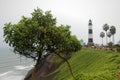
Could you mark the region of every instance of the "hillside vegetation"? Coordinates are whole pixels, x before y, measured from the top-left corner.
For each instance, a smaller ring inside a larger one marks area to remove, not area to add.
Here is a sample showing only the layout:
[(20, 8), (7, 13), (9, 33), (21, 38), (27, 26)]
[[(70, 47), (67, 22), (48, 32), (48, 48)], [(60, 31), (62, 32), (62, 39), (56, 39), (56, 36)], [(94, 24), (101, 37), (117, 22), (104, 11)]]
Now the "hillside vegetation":
[[(92, 49), (84, 48), (82, 50), (75, 53), (74, 54), (70, 60), (69, 61), (72, 67), (73, 72), (77, 79), (78, 80), (118, 80), (118, 73), (120, 69), (120, 53), (116, 53), (111, 51), (105, 51)], [(66, 63), (64, 63), (53, 73), (56, 73), (48, 77), (49, 80), (73, 80), (68, 69), (68, 65), (67, 67)]]

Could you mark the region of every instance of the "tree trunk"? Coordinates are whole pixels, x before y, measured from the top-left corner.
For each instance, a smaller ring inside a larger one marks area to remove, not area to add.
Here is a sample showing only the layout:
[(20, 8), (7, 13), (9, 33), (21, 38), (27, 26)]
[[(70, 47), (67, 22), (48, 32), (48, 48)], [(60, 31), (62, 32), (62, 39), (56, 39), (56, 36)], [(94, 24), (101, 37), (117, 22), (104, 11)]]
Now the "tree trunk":
[(103, 37), (102, 39), (102, 47), (103, 45)]
[(67, 63), (69, 69), (72, 76), (74, 80), (77, 80), (73, 74), (71, 66), (67, 59), (63, 57), (59, 54), (55, 53), (57, 56), (58, 56)]
[(107, 30), (106, 33), (106, 46), (108, 43), (107, 34)]
[(109, 42), (111, 42), (111, 37), (109, 37)]
[(114, 34), (113, 36), (113, 46), (114, 44)]
[(71, 74), (74, 80), (77, 80), (74, 75), (72, 71), (72, 69), (69, 62), (68, 61), (67, 59), (66, 62), (70, 71)]
[(39, 53), (37, 61), (33, 69), (32, 74), (32, 78), (30, 79), (35, 80), (36, 80), (36, 78), (35, 74), (38, 69), (38, 66), (40, 62), (41, 57), (40, 53)]
[(39, 65), (41, 57), (40, 53), (39, 53), (37, 61), (35, 65), (36, 68), (38, 65)]

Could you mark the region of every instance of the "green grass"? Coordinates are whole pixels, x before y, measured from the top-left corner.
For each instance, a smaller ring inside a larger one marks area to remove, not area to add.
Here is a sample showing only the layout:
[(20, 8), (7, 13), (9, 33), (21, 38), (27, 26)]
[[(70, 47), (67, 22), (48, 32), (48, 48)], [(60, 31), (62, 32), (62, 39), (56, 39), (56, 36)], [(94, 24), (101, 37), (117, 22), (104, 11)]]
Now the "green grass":
[[(118, 72), (120, 69), (120, 53), (110, 52), (112, 51), (106, 51), (91, 49), (83, 48), (82, 50), (75, 53), (74, 54), (70, 60), (69, 61), (70, 63), (74, 74), (78, 80), (118, 80)], [(65, 63), (63, 63), (56, 71), (56, 73), (50, 77), (49, 76), (49, 80), (73, 80), (68, 68), (67, 64)]]

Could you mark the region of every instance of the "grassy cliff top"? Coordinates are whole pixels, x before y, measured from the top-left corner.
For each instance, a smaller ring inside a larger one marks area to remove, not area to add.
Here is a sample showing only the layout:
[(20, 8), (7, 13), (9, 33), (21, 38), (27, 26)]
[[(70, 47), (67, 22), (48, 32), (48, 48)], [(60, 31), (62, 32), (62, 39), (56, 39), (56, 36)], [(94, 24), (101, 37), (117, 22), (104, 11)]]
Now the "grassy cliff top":
[[(110, 51), (97, 50), (93, 49), (83, 48), (82, 50), (75, 53), (74, 54), (69, 61), (70, 63), (74, 74), (78, 80), (118, 80), (118, 73), (120, 69), (120, 53), (117, 53)], [(69, 71), (68, 67), (66, 63), (64, 63), (54, 72), (56, 72), (55, 74), (48, 77), (49, 79), (50, 80), (73, 80)]]

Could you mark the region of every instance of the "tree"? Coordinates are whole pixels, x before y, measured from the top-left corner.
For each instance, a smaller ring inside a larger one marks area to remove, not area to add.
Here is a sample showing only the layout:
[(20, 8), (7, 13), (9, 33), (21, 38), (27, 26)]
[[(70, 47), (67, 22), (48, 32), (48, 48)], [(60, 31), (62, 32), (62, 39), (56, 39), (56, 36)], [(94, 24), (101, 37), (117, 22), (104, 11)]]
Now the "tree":
[[(14, 48), (14, 52), (18, 54), (22, 55), (26, 57), (32, 58), (36, 60), (36, 64), (34, 69), (33, 72), (32, 76), (32, 80), (36, 80), (34, 75), (36, 71), (37, 71), (39, 67), (37, 66), (39, 65), (42, 58), (41, 58), (45, 51), (46, 52), (53, 53), (57, 55), (62, 59), (66, 61), (71, 71), (71, 69), (69, 63), (66, 57), (67, 56), (71, 54), (73, 52), (80, 50), (81, 46), (79, 40), (77, 40), (77, 38), (72, 36), (70, 30), (69, 31), (70, 26), (66, 25), (67, 26), (62, 25), (60, 26), (56, 26), (56, 18), (53, 17), (50, 11), (43, 12), (41, 9), (38, 8), (34, 10), (34, 11), (31, 15), (33, 16), (28, 18), (28, 17), (23, 16), (22, 18), (17, 24), (7, 23), (5, 24), (4, 28), (4, 32), (5, 42), (9, 44), (9, 46), (13, 47)], [(75, 78), (72, 73), (71, 73), (74, 78)]]
[[(29, 18), (23, 16), (21, 20), (16, 24), (6, 23), (4, 28), (4, 32), (5, 42), (7, 43), (14, 48), (14, 52), (27, 57), (32, 58), (36, 60), (37, 60), (34, 70), (34, 72), (37, 71), (37, 67), (41, 60), (41, 57), (43, 53), (46, 49), (45, 46), (50, 43), (50, 42), (47, 36), (46, 37), (46, 33), (49, 33), (50, 29), (55, 25), (56, 25), (56, 18), (54, 18), (50, 12), (51, 11), (46, 11), (44, 14), (43, 11), (41, 9), (37, 8), (37, 10), (36, 8), (32, 14), (32, 16), (33, 17)], [(32, 79), (35, 80), (35, 78)]]
[(15, 49), (13, 50), (17, 53), (25, 56), (28, 57), (35, 59), (37, 59), (38, 60), (36, 66), (39, 63), (42, 53), (45, 49), (46, 43), (47, 43), (51, 42), (47, 40), (48, 38), (46, 37), (46, 33), (50, 31), (49, 30), (53, 27), (52, 26), (56, 25), (56, 18), (53, 18), (53, 17), (50, 13), (49, 11), (45, 12), (45, 14), (43, 14), (42, 9), (41, 11), (38, 7), (37, 10), (36, 8), (32, 14), (32, 18), (28, 18), (23, 16), (21, 20), (16, 24), (13, 24), (9, 23), (5, 24), (4, 31), (4, 35), (6, 43), (7, 43)]
[(111, 26), (110, 29), (110, 33), (112, 34), (113, 38), (113, 45), (114, 43), (114, 36), (116, 32), (116, 30), (115, 26)]
[(113, 47), (113, 43), (111, 42), (109, 42), (108, 45), (109, 48), (112, 48)]
[(103, 26), (103, 30), (107, 31), (106, 32), (106, 45), (108, 43), (107, 36), (107, 32), (109, 28), (109, 25), (108, 24), (104, 24)]
[(105, 37), (105, 33), (103, 31), (102, 33), (101, 31), (100, 36), (102, 39), (102, 47), (103, 45), (103, 38)]
[[(74, 76), (69, 62), (68, 59), (71, 55), (71, 53), (75, 52), (81, 49), (81, 46), (80, 41), (75, 37), (77, 36), (71, 36), (71, 33), (69, 29), (70, 29), (70, 26), (66, 25), (67, 26), (62, 25), (58, 27), (59, 28), (55, 30), (55, 34), (57, 35), (53, 35), (51, 38), (52, 42), (53, 40), (54, 46), (51, 51), (53, 52), (67, 63), (68, 67), (73, 78), (76, 80), (75, 76)], [(52, 43), (51, 45), (53, 45)]]
[(109, 32), (108, 31), (107, 35), (109, 38), (109, 42), (111, 42), (110, 37), (111, 39), (111, 33)]

